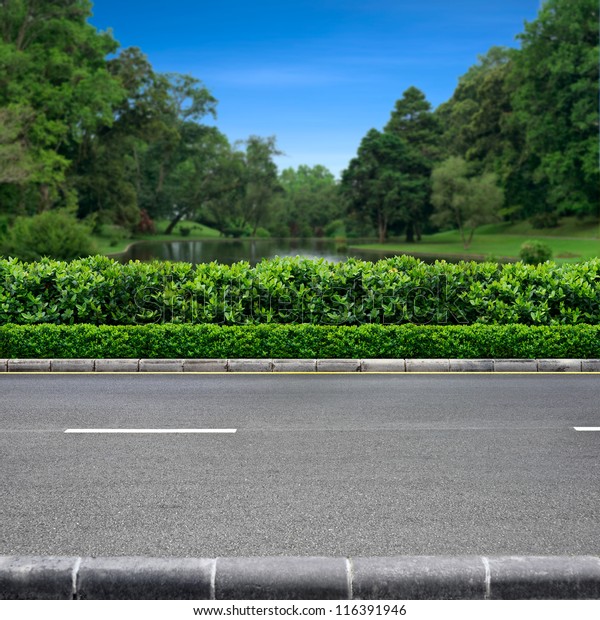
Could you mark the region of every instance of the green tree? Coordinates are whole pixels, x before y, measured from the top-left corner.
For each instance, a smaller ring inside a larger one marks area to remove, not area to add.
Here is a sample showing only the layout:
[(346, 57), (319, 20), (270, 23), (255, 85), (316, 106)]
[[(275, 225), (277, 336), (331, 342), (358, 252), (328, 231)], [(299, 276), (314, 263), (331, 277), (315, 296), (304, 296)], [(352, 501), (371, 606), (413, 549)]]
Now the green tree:
[(99, 212), (101, 220), (107, 219), (134, 229), (139, 221), (140, 210), (145, 210), (153, 217), (166, 217), (172, 219), (169, 231), (190, 211), (190, 206), (180, 207), (190, 201), (188, 180), (181, 180), (185, 171), (198, 168), (190, 159), (198, 159), (198, 153), (206, 150), (201, 143), (211, 132), (198, 122), (207, 114), (215, 114), (215, 100), (199, 80), (187, 75), (156, 73), (140, 50), (130, 47), (108, 62), (109, 71), (122, 85), (125, 95), (115, 107), (115, 122), (91, 138), (78, 155), (76, 166), (81, 215)]
[(396, 103), (390, 119), (383, 132), (396, 136), (404, 142), (402, 153), (402, 161), (398, 160), (403, 179), (402, 190), (396, 197), (400, 210), (399, 219), (405, 226), (407, 241), (421, 240), (422, 226), (430, 214), (430, 178), (433, 167), (440, 158), (440, 147), (441, 127), (438, 120), (424, 94), (418, 88), (410, 87)]
[(78, 196), (79, 216), (84, 217), (94, 213), (98, 222), (112, 222), (131, 229), (137, 224), (141, 205), (146, 206), (152, 199), (146, 195), (148, 184), (144, 182), (143, 157), (147, 150), (149, 141), (157, 131), (155, 119), (161, 107), (163, 98), (157, 96), (155, 83), (158, 79), (146, 57), (136, 48), (127, 48), (107, 62), (108, 71), (123, 87), (123, 96), (113, 107), (114, 121), (85, 136), (73, 158), (71, 170)]
[(245, 190), (242, 197), (241, 210), (244, 220), (252, 228), (252, 235), (256, 234), (256, 229), (267, 221), (271, 211), (272, 203), (275, 193), (280, 190), (277, 167), (272, 158), (283, 153), (277, 149), (275, 137), (262, 138), (257, 136), (250, 136), (245, 143)]
[(20, 209), (39, 211), (58, 205), (74, 204), (75, 196), (68, 180), (69, 168), (73, 153), (87, 134), (96, 132), (103, 125), (110, 125), (113, 120), (113, 105), (123, 96), (121, 85), (109, 74), (104, 57), (116, 50), (117, 44), (109, 33), (98, 33), (87, 21), (92, 5), (85, 0), (63, 0), (59, 2), (44, 0), (3, 0), (0, 24), (0, 108), (27, 110), (28, 122), (21, 126), (26, 130), (24, 136), (30, 173), (26, 184), (21, 180), (17, 191), (11, 192), (17, 202), (11, 206), (15, 212)]
[(432, 175), (432, 201), (435, 211), (431, 219), (437, 224), (443, 226), (448, 224), (453, 225), (459, 230), (464, 249), (468, 248), (473, 238), (475, 231), (480, 225), (495, 221), (499, 218), (497, 214), (503, 202), (503, 190), (498, 187), (496, 176), (492, 173), (485, 173), (481, 176), (469, 177), (469, 170), (467, 162), (463, 159), (458, 157), (450, 157), (434, 169)]
[(506, 116), (511, 114), (510, 95), (506, 83), (507, 74), (509, 70), (511, 59), (516, 51), (508, 48), (494, 46), (484, 55), (478, 56), (478, 62), (459, 78), (459, 82), (450, 100), (440, 105), (435, 114), (443, 126), (442, 147), (446, 156), (459, 156), (475, 164), (480, 171), (484, 169), (491, 172), (495, 164), (493, 158), (503, 152), (503, 124)]
[(7, 108), (0, 109), (0, 184), (11, 184), (22, 185), (27, 183), (31, 178), (34, 172), (34, 166), (31, 152), (27, 148), (26, 137), (28, 126), (32, 119), (33, 114), (32, 110), (24, 106), (12, 106)]
[[(158, 75), (155, 86), (157, 98), (162, 102), (155, 107), (154, 122), (152, 126), (152, 134), (148, 138), (148, 146), (145, 159), (145, 180), (149, 183), (148, 192), (152, 201), (144, 206), (152, 216), (172, 214), (173, 209), (173, 199), (165, 190), (169, 175), (173, 173), (179, 164), (186, 159), (190, 145), (186, 140), (191, 132), (186, 130), (193, 123), (197, 123), (207, 114), (214, 116), (216, 101), (200, 81), (188, 75), (171, 74)], [(203, 135), (196, 132), (196, 137)]]
[(225, 137), (217, 132), (213, 145), (213, 150), (193, 175), (192, 185), (196, 188), (198, 218), (214, 226), (224, 234), (236, 237), (244, 235), (255, 235), (258, 228), (267, 225), (272, 215), (274, 198), (280, 190), (276, 166), (272, 158), (279, 154), (275, 139), (252, 136), (247, 140), (230, 147)]
[(599, 120), (598, 97), (599, 69), (599, 6), (597, 0), (545, 0), (536, 19), (525, 26), (525, 31), (521, 36), (521, 50), (515, 57), (511, 78), (512, 104), (514, 111), (514, 121), (524, 136), (522, 156), (533, 171), (532, 180), (545, 192), (545, 201), (549, 208), (561, 214), (597, 214), (600, 201), (600, 177), (598, 165), (598, 134)]
[[(182, 142), (185, 146), (185, 154), (166, 181), (164, 192), (171, 199), (171, 221), (165, 233), (170, 234), (178, 222), (183, 219), (207, 218), (210, 223), (222, 230), (225, 223), (227, 204), (221, 201), (223, 193), (231, 201), (231, 189), (235, 188), (240, 182), (237, 174), (233, 179), (227, 164), (232, 155), (231, 147), (226, 137), (214, 127), (209, 127), (188, 122), (181, 128)], [(216, 217), (211, 217), (211, 207), (214, 207)]]
[(415, 189), (410, 172), (404, 172), (412, 169), (414, 153), (407, 142), (393, 133), (380, 132), (372, 128), (361, 142), (356, 157), (352, 159), (348, 167), (342, 174), (341, 189), (347, 201), (351, 213), (368, 221), (376, 227), (380, 243), (384, 242), (387, 237), (390, 225), (404, 220), (407, 206), (407, 196), (419, 196), (422, 189), (420, 183)]
[(285, 236), (322, 236), (326, 226), (344, 215), (343, 207), (339, 193), (339, 187), (334, 176), (326, 167), (319, 165), (312, 167), (305, 165), (301, 165), (297, 169), (291, 168), (284, 169), (279, 176), (279, 183), (283, 190), (277, 197), (277, 217), (279, 224), (277, 229)]

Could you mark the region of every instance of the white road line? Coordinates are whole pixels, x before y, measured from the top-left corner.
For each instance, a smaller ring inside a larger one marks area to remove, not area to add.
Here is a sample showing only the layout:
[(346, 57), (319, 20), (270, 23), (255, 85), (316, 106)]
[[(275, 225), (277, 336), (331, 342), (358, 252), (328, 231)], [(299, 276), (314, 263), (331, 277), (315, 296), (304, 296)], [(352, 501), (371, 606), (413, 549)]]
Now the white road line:
[(577, 431), (600, 431), (600, 427), (574, 427), (574, 430)]
[(64, 433), (86, 433), (90, 434), (97, 433), (107, 434), (114, 433), (124, 433), (135, 434), (139, 433), (154, 434), (186, 433), (190, 434), (195, 433), (235, 433), (238, 429), (179, 429), (175, 428), (157, 429), (137, 429), (115, 428), (111, 429), (105, 428), (89, 428), (85, 429), (66, 429)]

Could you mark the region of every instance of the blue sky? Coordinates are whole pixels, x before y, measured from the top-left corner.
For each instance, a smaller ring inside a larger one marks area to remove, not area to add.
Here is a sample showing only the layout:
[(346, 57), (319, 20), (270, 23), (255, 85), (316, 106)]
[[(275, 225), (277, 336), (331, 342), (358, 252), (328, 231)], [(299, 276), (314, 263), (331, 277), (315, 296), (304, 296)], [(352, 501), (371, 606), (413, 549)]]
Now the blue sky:
[(90, 22), (101, 31), (110, 28), (122, 47), (138, 46), (147, 56), (156, 71), (187, 73), (201, 80), (218, 100), (216, 125), (232, 142), (253, 135), (277, 137), (277, 145), (287, 155), (277, 158), (279, 168), (324, 164), (337, 176), (348, 165), (365, 133), (372, 127), (381, 129), (386, 123), (397, 99), (412, 85), (422, 90), (434, 108), (451, 97), (459, 78), (493, 45), (518, 46), (515, 36), (524, 30), (524, 22), (535, 19), (541, 0), (301, 0), (178, 0), (170, 3), (163, 0), (95, 0)]

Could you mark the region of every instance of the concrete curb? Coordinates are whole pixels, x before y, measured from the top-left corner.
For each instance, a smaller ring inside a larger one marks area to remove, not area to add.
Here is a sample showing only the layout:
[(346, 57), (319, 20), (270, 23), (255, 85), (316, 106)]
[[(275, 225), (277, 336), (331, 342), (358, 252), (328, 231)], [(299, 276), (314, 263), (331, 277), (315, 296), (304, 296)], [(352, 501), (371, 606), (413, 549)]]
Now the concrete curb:
[(523, 373), (549, 372), (556, 373), (600, 373), (600, 359), (269, 359), (205, 359), (0, 359), (0, 372), (155, 372), (201, 372), (206, 373), (223, 372), (291, 372), (382, 373), (450, 373), (459, 372), (504, 373), (508, 372)]
[(501, 600), (600, 599), (600, 556), (531, 556), (506, 556), (502, 557), (464, 556), (453, 557), (411, 556), (358, 558), (291, 557), (219, 558), (215, 559), (189, 558), (100, 557), (96, 558), (66, 557), (0, 556), (0, 599), (125, 600), (161, 599), (230, 600), (300, 600), (321, 599), (350, 600), (464, 600), (468, 599)]

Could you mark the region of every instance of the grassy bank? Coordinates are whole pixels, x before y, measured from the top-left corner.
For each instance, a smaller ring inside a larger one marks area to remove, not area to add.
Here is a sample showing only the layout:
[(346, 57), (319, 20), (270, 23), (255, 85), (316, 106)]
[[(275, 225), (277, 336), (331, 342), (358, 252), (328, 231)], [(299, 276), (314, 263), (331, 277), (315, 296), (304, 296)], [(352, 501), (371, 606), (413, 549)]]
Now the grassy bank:
[(535, 229), (527, 222), (494, 224), (483, 226), (477, 230), (469, 248), (465, 251), (458, 231), (449, 231), (423, 236), (422, 242), (410, 243), (395, 241), (383, 244), (375, 243), (350, 246), (354, 248), (385, 253), (404, 253), (418, 255), (434, 255), (455, 256), (469, 258), (509, 258), (518, 259), (520, 247), (526, 240), (540, 240), (552, 249), (553, 259), (560, 263), (567, 262), (577, 262), (600, 256), (600, 225), (595, 220), (580, 221), (575, 218), (564, 218), (558, 227), (546, 229)]

